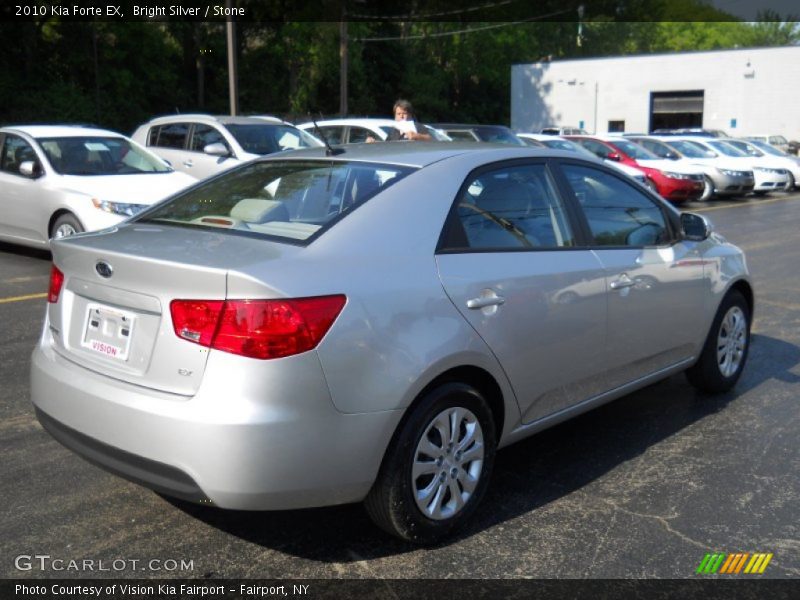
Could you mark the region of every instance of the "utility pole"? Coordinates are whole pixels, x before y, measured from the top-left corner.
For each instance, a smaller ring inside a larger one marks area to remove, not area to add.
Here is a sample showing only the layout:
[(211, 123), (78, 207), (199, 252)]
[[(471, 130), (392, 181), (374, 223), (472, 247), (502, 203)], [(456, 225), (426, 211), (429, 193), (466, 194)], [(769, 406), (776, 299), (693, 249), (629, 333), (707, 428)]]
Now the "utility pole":
[(346, 17), (343, 6), (342, 13), (342, 20), (340, 23), (340, 115), (343, 117), (347, 116), (348, 109), (348, 37)]
[(233, 0), (226, 0), (226, 6), (229, 10), (226, 20), (227, 49), (228, 59), (229, 88), (230, 106), (230, 112), (231, 116), (235, 116), (239, 113), (238, 100), (238, 80), (236, 52), (235, 24), (231, 15)]

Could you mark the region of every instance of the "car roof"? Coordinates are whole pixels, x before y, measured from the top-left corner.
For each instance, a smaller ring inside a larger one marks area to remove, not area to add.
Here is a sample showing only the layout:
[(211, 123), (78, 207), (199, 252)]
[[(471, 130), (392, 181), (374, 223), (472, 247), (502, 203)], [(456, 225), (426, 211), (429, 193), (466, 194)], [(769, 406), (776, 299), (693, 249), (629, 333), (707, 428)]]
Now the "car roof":
[(75, 137), (98, 136), (104, 136), (127, 137), (114, 131), (93, 127), (62, 125), (20, 125), (18, 126), (7, 126), (0, 129), (0, 131), (7, 132), (20, 132), (35, 138), (50, 137)]
[[(336, 119), (317, 120), (316, 124), (320, 126), (329, 125), (377, 126), (389, 126), (394, 127), (396, 122), (392, 119), (384, 118), (340, 118)], [(314, 126), (314, 121), (309, 121), (298, 125), (301, 127)]]
[(221, 115), (195, 114), (188, 113), (184, 114), (166, 115), (154, 118), (147, 122), (147, 125), (154, 125), (172, 123), (178, 123), (188, 121), (195, 121), (207, 123), (218, 123), (227, 125), (231, 124), (248, 125), (292, 125), (288, 124), (272, 121), (272, 116), (268, 119), (256, 116), (239, 116)]
[(504, 125), (486, 124), (451, 123), (433, 123), (432, 126), (439, 129), (474, 129), (478, 130), (483, 129), (497, 129), (510, 130), (510, 128)]
[(560, 135), (553, 135), (537, 133), (529, 133), (515, 133), (519, 137), (523, 137), (535, 140), (539, 140), (546, 141), (555, 140), (572, 141)]
[(443, 160), (468, 153), (483, 153), (487, 162), (526, 157), (555, 157), (574, 158), (574, 152), (560, 151), (554, 149), (525, 146), (510, 146), (506, 144), (478, 142), (413, 142), (396, 141), (338, 146), (336, 148), (343, 151), (333, 156), (328, 156), (324, 147), (293, 150), (291, 153), (278, 153), (263, 157), (262, 161), (277, 160), (326, 159), (338, 161), (361, 161), (409, 166), (421, 168)]

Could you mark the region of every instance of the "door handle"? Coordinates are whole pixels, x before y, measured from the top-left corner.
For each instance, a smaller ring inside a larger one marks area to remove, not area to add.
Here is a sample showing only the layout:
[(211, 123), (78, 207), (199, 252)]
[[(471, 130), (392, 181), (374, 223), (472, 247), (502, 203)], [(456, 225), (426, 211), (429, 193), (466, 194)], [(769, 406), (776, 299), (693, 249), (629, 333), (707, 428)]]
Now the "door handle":
[(611, 282), (610, 285), (611, 289), (616, 290), (632, 287), (636, 285), (636, 281), (631, 279), (625, 274), (617, 280)]
[(193, 162), (190, 160), (186, 160), (188, 161), (184, 161), (183, 164), (186, 167), (191, 167), (193, 166)]
[(481, 309), (486, 307), (503, 305), (505, 302), (505, 298), (497, 295), (492, 291), (490, 295), (483, 296), (467, 300), (466, 305), (468, 309)]

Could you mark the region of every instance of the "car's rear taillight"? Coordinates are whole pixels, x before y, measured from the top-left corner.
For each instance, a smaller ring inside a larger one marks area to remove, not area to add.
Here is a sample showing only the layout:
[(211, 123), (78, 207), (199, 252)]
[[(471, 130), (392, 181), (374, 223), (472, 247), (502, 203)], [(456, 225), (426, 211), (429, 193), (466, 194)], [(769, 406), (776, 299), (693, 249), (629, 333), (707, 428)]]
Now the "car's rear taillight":
[(310, 350), (318, 345), (341, 311), (346, 301), (344, 294), (318, 297), (278, 300), (232, 300), (222, 301), (176, 300), (171, 303), (171, 311), (175, 333), (180, 337), (207, 347), (259, 359), (269, 359), (289, 356)]
[(64, 280), (64, 274), (53, 264), (51, 268), (48, 296), (48, 303), (57, 303), (60, 295)]

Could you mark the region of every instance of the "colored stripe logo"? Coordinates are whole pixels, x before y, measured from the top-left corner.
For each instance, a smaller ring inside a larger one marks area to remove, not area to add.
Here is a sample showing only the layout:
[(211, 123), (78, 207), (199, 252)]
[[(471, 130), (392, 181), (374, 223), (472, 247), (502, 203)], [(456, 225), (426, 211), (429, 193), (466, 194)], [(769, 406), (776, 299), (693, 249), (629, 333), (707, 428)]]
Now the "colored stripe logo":
[(767, 566), (773, 557), (773, 553), (707, 553), (696, 570), (696, 574), (738, 574), (742, 573), (747, 574), (763, 574)]

